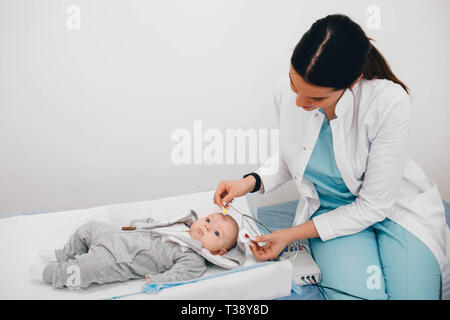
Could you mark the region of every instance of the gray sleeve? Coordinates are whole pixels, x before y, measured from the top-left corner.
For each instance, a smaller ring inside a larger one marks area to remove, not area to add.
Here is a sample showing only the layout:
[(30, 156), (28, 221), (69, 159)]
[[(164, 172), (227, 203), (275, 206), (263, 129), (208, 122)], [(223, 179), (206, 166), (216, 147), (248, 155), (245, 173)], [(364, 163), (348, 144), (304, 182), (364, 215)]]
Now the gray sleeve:
[(171, 269), (167, 270), (166, 272), (155, 275), (150, 275), (150, 282), (155, 283), (159, 283), (174, 282), (190, 280), (201, 276), (207, 269), (205, 261), (203, 257), (196, 253), (192, 250), (185, 252), (178, 251), (180, 252), (175, 253), (174, 257), (174, 264)]

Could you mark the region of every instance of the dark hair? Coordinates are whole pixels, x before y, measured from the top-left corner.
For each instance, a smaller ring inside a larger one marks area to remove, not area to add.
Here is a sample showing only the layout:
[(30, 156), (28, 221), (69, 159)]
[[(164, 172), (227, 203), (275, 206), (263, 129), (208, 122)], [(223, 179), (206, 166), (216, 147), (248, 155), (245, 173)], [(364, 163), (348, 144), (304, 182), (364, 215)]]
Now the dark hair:
[(295, 71), (307, 82), (314, 85), (334, 88), (338, 90), (347, 88), (362, 74), (364, 79), (387, 79), (401, 85), (407, 93), (409, 88), (394, 75), (382, 54), (371, 44), (370, 40), (360, 26), (345, 15), (334, 14), (318, 20), (310, 28), (302, 37), (296, 46), (291, 58), (291, 64)]

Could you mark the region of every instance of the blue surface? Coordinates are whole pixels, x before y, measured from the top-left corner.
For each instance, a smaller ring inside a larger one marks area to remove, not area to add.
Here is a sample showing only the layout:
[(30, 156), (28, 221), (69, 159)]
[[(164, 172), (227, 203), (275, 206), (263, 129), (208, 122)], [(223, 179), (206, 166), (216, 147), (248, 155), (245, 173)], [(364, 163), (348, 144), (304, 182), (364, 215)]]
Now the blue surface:
[[(293, 222), (297, 206), (299, 200), (295, 200), (291, 201), (268, 206), (257, 208), (257, 218), (274, 230), (276, 230), (291, 227)], [(294, 293), (289, 296), (277, 299), (275, 300), (322, 300), (324, 299), (316, 287), (308, 286), (302, 286), (299, 293)], [(450, 203), (443, 201), (445, 209), (447, 226), (448, 224), (450, 227)]]

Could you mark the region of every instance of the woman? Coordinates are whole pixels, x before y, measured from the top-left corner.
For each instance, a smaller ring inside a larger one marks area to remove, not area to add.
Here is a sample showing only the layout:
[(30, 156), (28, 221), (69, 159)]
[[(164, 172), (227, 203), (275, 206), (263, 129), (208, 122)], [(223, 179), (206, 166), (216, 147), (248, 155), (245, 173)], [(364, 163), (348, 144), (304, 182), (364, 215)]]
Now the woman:
[[(384, 58), (370, 42), (361, 27), (344, 15), (330, 15), (315, 22), (294, 49), (289, 74), (281, 78), (274, 96), (280, 135), (280, 151), (255, 172), (245, 175), (242, 179), (219, 182), (214, 198), (216, 205), (227, 207), (233, 198), (257, 191), (266, 195), (290, 179), (294, 179), (300, 197), (293, 226), (257, 238), (250, 247), (257, 260), (275, 259), (289, 242), (299, 239), (309, 239), (311, 252), (322, 273), (322, 285), (342, 290), (353, 295), (370, 299), (437, 299), (448, 296), (448, 269), (449, 231), (445, 221), (444, 207), (436, 185), (407, 154), (411, 110), (407, 87), (393, 74)], [(345, 299), (350, 297), (325, 289), (326, 298)]]

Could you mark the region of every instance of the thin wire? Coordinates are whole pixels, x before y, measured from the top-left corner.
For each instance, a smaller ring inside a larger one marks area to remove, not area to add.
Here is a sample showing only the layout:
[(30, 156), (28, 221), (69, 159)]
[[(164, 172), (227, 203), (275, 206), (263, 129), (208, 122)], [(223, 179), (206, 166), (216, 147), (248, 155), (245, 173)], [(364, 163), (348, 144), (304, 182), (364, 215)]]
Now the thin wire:
[(325, 295), (322, 291), (320, 287), (316, 281), (314, 276), (311, 277), (314, 282), (315, 285), (316, 283), (318, 291), (321, 293), (325, 300), (327, 300), (326, 296)]
[(337, 289), (326, 286), (324, 286), (320, 284), (311, 284), (312, 286), (316, 286), (321, 288), (324, 289), (328, 289), (344, 295), (350, 296), (356, 298), (364, 300), (370, 300), (368, 299), (354, 295), (348, 293), (344, 291)]
[[(260, 233), (259, 232), (255, 230), (251, 224), (245, 219), (248, 218), (252, 220), (266, 229), (269, 233), (273, 233), (272, 229), (270, 228), (266, 225), (252, 216), (245, 214), (241, 212), (235, 208), (230, 204), (229, 204), (232, 209), (233, 209), (241, 215), (241, 225), (244, 226), (244, 222), (247, 222), (247, 225), (251, 228), (254, 233), (258, 235)], [(295, 245), (295, 254), (291, 257), (288, 258), (288, 260), (291, 260), (297, 257), (299, 245), (298, 247), (298, 242), (296, 239), (296, 241), (286, 246), (286, 248), (279, 254), (282, 255), (285, 251), (290, 252), (290, 245), (296, 244)]]
[(289, 243), (282, 252), (281, 255), (285, 252), (288, 252), (287, 255), (290, 255), (288, 254), (294, 250), (289, 250), (294, 247), (295, 244), (295, 254), (287, 259), (288, 260), (292, 260), (296, 258), (298, 254), (299, 248), (297, 239), (296, 241)]
[[(344, 295), (350, 296), (356, 298), (364, 300), (370, 300), (365, 298), (364, 298), (354, 295), (348, 293), (344, 291), (337, 289), (321, 285), (314, 280), (314, 283), (309, 283), (302, 279), (307, 285), (313, 286), (317, 286), (319, 291), (324, 297), (326, 299), (325, 295), (323, 293), (320, 289), (320, 288), (325, 289), (323, 288), (328, 289)], [(242, 226), (245, 218), (248, 218), (252, 220), (262, 226), (268, 231), (273, 234), (273, 232), (269, 227), (252, 216), (250, 216), (246, 214), (244, 214), (235, 208), (229, 203), (228, 205), (242, 216)], [(295, 241), (296, 245), (296, 252), (294, 256), (295, 257), (288, 258), (291, 259), (295, 258), (298, 252), (298, 245), (297, 241)], [(247, 223), (252, 229), (256, 234), (258, 234), (253, 228), (250, 223)], [(289, 252), (289, 247), (288, 250)]]
[[(230, 207), (240, 214), (241, 214), (242, 218), (242, 219), (247, 218), (251, 219), (252, 220), (257, 223), (263, 227), (268, 231), (271, 233), (273, 233), (272, 229), (271, 229), (266, 225), (258, 220), (252, 216), (245, 214), (241, 212), (235, 208), (230, 204), (228, 204)], [(248, 223), (250, 226), (252, 228), (250, 224)], [(254, 232), (254, 229), (253, 230)]]
[(308, 283), (305, 279), (305, 277), (302, 277), (301, 279), (306, 285), (311, 286), (316, 286), (321, 294), (324, 296), (325, 300), (327, 300), (327, 299), (320, 289), (320, 288), (324, 289), (328, 289), (344, 295), (350, 296), (356, 298), (364, 300), (370, 300), (365, 298), (364, 298), (354, 295), (348, 293), (344, 291), (334, 288), (326, 286), (324, 286), (316, 282), (316, 281), (313, 275), (311, 278), (313, 279), (314, 283), (313, 283), (308, 279), (311, 283)]

